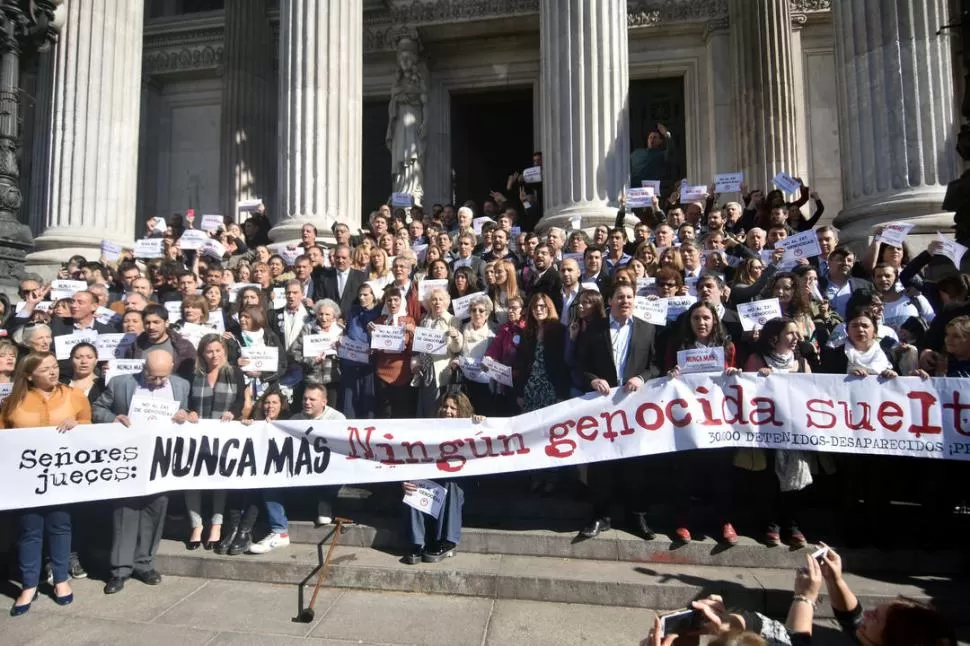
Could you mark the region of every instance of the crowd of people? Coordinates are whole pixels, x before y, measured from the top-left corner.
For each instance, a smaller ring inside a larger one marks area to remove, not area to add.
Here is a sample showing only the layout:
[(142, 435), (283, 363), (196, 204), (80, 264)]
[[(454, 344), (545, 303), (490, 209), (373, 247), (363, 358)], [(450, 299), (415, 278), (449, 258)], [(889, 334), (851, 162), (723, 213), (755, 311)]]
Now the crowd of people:
[[(645, 208), (621, 208), (612, 226), (537, 232), (523, 226), (541, 203), (541, 184), (524, 184), (519, 173), (509, 178), (509, 197), (495, 191), (483, 203), (375, 210), (356, 234), (344, 222), (332, 225), (332, 242), (324, 243), (314, 224), (304, 224), (299, 243), (270, 246), (265, 210), (202, 233), (217, 244), (200, 246), (192, 217), (180, 214), (147, 223), (145, 238), (162, 238), (162, 258), (71, 258), (55, 283), (24, 279), (16, 302), (1, 301), (7, 338), (0, 340), (0, 385), (9, 384), (0, 412), (2, 428), (56, 426), (63, 431), (91, 421), (130, 424), (132, 398), (146, 396), (179, 402), (172, 421), (399, 418), (508, 416), (540, 409), (585, 393), (636, 392), (651, 378), (679, 376), (678, 350), (723, 348), (724, 373), (750, 372), (769, 380), (785, 373), (818, 372), (849, 375), (970, 377), (970, 280), (953, 267), (932, 280), (923, 276), (939, 247), (914, 255), (877, 237), (861, 254), (839, 243), (838, 231), (829, 225), (814, 229), (822, 255), (790, 263), (778, 241), (813, 228), (823, 211), (822, 201), (805, 185), (792, 202), (780, 190), (741, 189), (739, 201), (726, 201), (712, 189), (702, 201), (681, 203), (677, 186)], [(806, 546), (800, 523), (805, 491), (817, 480), (836, 476), (844, 499), (878, 510), (885, 497), (872, 476), (895, 459), (780, 450), (725, 449), (660, 455), (591, 464), (579, 479), (575, 468), (532, 473), (531, 489), (539, 495), (553, 494), (568, 480), (581, 480), (595, 514), (579, 533), (588, 540), (618, 524), (648, 540), (659, 528), (649, 509), (663, 499), (682, 512), (667, 533), (680, 543), (691, 542), (691, 500), (705, 500), (716, 522), (715, 538), (728, 546), (739, 540), (735, 525), (739, 507), (756, 510), (759, 525), (746, 528), (769, 545)], [(286, 497), (300, 493), (268, 488), (262, 491), (186, 492), (183, 497), (191, 526), (185, 548), (258, 554), (289, 545)], [(43, 573), (43, 535), (47, 535), (50, 577), (58, 604), (71, 602), (70, 578), (85, 575), (71, 544), (71, 509), (45, 508), (22, 512), (18, 547), (23, 589), (11, 612), (26, 613)], [(117, 593), (131, 577), (157, 585), (154, 559), (171, 494), (112, 501), (111, 577), (104, 592)], [(405, 563), (437, 562), (454, 554), (461, 537), (463, 495), (460, 480), (451, 480), (443, 513), (436, 520), (408, 508), (406, 531), (412, 546)], [(954, 505), (953, 466), (912, 459), (908, 473), (919, 473), (933, 523), (941, 528)], [(782, 313), (757, 330), (745, 330), (737, 306), (775, 297)], [(332, 522), (338, 500), (334, 488), (314, 489), (319, 524)], [(97, 339), (124, 333), (112, 356), (144, 362), (122, 374)], [(665, 324), (649, 323), (640, 316), (644, 302), (667, 300)], [(393, 348), (371, 350), (375, 331), (397, 330)], [(414, 349), (417, 329), (436, 332), (435, 345)], [(511, 383), (501, 383), (488, 362), (511, 368)], [(261, 515), (270, 529), (264, 537), (252, 535)]]

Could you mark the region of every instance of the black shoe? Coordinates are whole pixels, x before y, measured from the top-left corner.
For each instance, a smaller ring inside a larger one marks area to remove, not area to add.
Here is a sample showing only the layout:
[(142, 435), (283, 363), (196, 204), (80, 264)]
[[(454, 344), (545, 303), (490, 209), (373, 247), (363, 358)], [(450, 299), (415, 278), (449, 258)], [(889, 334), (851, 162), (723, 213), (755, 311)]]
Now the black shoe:
[(596, 519), (586, 526), (580, 531), (580, 535), (585, 538), (593, 538), (597, 536), (603, 531), (607, 531), (611, 529), (611, 523), (609, 518), (604, 517), (602, 518)]
[(232, 545), (237, 533), (234, 528), (230, 531), (224, 531), (223, 535), (220, 541), (216, 544), (212, 548), (215, 553), (221, 555), (228, 554), (231, 546)]
[(88, 577), (88, 574), (81, 565), (77, 553), (72, 552), (69, 559), (69, 573), (72, 579), (83, 579)]
[(249, 549), (252, 544), (251, 531), (247, 530), (239, 530), (236, 534), (228, 549), (228, 554), (233, 556), (245, 553)]
[(457, 545), (449, 541), (443, 541), (432, 548), (425, 551), (422, 555), (422, 561), (428, 563), (435, 563), (447, 558), (454, 556)]
[[(189, 551), (194, 551), (199, 549), (202, 545), (202, 540), (196, 540), (194, 541), (190, 540), (186, 542), (186, 549)], [(207, 542), (206, 549), (209, 549)]]
[(112, 577), (105, 585), (103, 590), (105, 595), (109, 595), (117, 593), (124, 589), (125, 585), (126, 579), (119, 577)]
[(132, 577), (147, 585), (153, 586), (161, 584), (162, 576), (155, 570), (149, 570), (151, 571), (141, 572), (137, 571), (133, 572)]
[(415, 565), (421, 562), (424, 554), (424, 546), (415, 545), (410, 552), (406, 554), (402, 557), (401, 562), (408, 565)]
[(646, 540), (652, 540), (656, 537), (656, 533), (650, 528), (647, 522), (645, 513), (639, 512), (634, 512), (633, 517), (633, 524), (632, 529), (635, 534)]

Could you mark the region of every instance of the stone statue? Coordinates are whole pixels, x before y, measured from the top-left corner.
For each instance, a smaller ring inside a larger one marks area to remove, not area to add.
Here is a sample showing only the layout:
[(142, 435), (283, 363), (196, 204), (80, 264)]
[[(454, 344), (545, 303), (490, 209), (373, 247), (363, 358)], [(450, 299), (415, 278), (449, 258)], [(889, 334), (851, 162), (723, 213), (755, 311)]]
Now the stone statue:
[(420, 59), (418, 41), (410, 37), (402, 37), (397, 44), (397, 60), (398, 66), (391, 92), (389, 107), (389, 121), (386, 136), (386, 143), (391, 153), (392, 165), (392, 191), (412, 194), (416, 205), (420, 205), (420, 199), (423, 194), (423, 165), (425, 157), (426, 120), (428, 100), (427, 83), (427, 71)]

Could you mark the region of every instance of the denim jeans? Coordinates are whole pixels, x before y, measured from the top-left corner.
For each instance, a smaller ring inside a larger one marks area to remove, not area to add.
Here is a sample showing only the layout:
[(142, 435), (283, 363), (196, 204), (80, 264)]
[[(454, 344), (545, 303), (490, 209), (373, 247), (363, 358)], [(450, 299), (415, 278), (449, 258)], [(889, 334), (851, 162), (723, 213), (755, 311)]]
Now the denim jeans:
[(441, 511), (437, 519), (405, 504), (406, 516), (406, 526), (410, 541), (415, 546), (423, 546), (427, 547), (444, 539), (457, 545), (460, 541), (462, 524), (462, 510), (464, 499), (464, 492), (453, 480), (439, 483), (447, 489), (447, 494)]
[(20, 518), (20, 535), (18, 545), (18, 558), (21, 571), (21, 578), (24, 588), (34, 588), (38, 586), (41, 573), (43, 550), (43, 540), (45, 529), (47, 534), (51, 566), (55, 584), (69, 580), (69, 561), (71, 550), (71, 519), (68, 511), (56, 508), (40, 508), (22, 511)]
[(283, 534), (288, 532), (288, 520), (284, 506), (280, 501), (283, 495), (283, 489), (266, 489), (263, 493), (263, 499), (267, 515), (267, 519), (271, 532)]

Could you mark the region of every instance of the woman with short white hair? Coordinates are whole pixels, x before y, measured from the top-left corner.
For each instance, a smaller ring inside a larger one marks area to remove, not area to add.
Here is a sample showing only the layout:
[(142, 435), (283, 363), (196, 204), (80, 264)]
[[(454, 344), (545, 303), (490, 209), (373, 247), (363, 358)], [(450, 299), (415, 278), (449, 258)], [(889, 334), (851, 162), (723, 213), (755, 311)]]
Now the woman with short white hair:
[(417, 417), (421, 418), (432, 417), (436, 415), (438, 400), (449, 384), (452, 374), (451, 361), (462, 349), (462, 337), (457, 328), (459, 321), (448, 311), (451, 299), (446, 289), (438, 287), (430, 290), (423, 303), (426, 314), (419, 323), (419, 327), (445, 332), (445, 342), (436, 352), (415, 354), (412, 360), (412, 383), (418, 390)]
[[(337, 343), (345, 329), (337, 322), (341, 316), (340, 306), (332, 299), (322, 299), (313, 306), (314, 319), (305, 325), (301, 334), (293, 349), (294, 357), (304, 365), (304, 384), (320, 384), (326, 387), (328, 399), (332, 406), (339, 402), (337, 386), (340, 382), (339, 366), (336, 360)], [(304, 350), (307, 336), (323, 336), (329, 343), (329, 347), (320, 353), (310, 354)]]
[(459, 356), (451, 362), (452, 369), (461, 369), (463, 389), (471, 401), (476, 412), (490, 415), (494, 408), (489, 376), (481, 372), (481, 363), (490, 344), (495, 335), (495, 325), (489, 320), (493, 309), (491, 299), (485, 294), (472, 299), (469, 306), (469, 320), (462, 326), (462, 344)]

